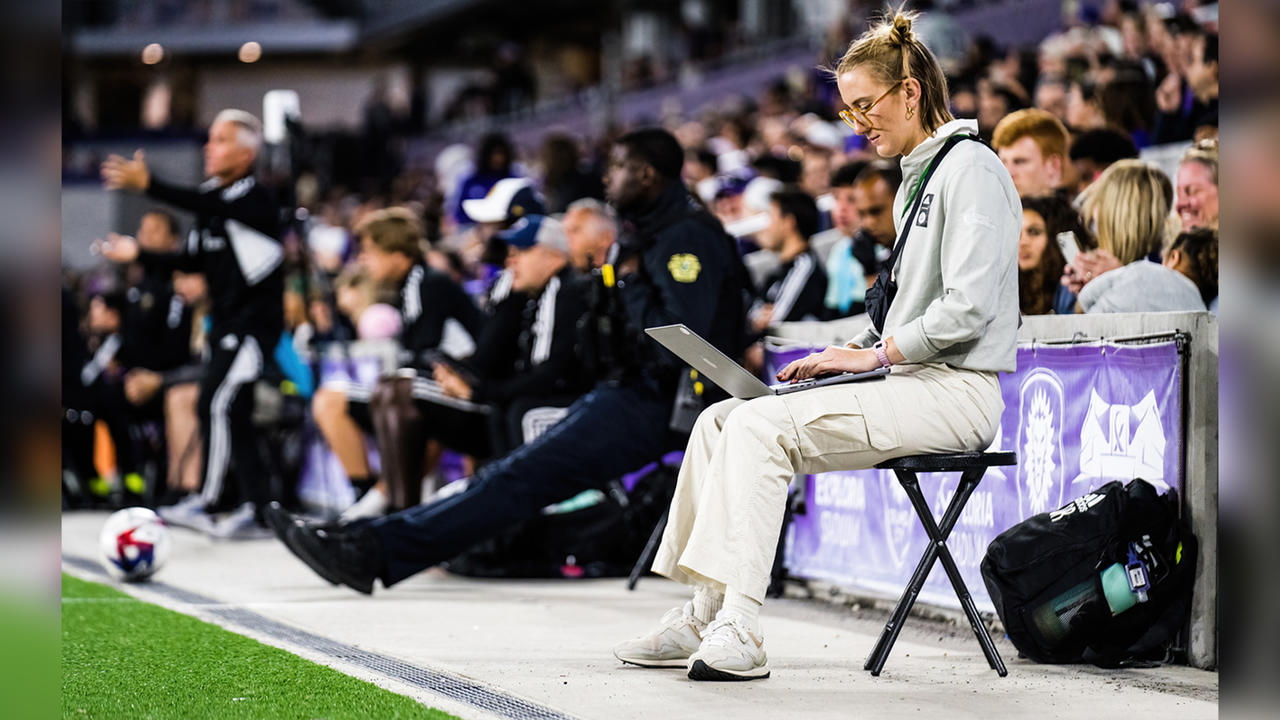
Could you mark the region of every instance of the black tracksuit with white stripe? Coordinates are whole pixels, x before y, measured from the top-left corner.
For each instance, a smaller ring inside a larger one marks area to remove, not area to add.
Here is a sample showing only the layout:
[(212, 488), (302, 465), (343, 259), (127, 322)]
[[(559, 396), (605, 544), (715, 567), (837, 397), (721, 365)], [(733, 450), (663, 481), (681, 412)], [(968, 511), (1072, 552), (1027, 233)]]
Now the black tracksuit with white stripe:
[(122, 325), (123, 343), (120, 360), (127, 368), (140, 367), (159, 372), (169, 371), (188, 363), (192, 360), (191, 344), (193, 311), (174, 290), (171, 277), (167, 274), (148, 272), (135, 287), (130, 288), (126, 294), (126, 303)]
[[(399, 337), (401, 374), (414, 375), (414, 395), (420, 399), (440, 395), (439, 389), (433, 378), (433, 362), (437, 353), (458, 359), (469, 356), (476, 350), (478, 337), (491, 320), (449, 276), (422, 263), (415, 263), (400, 283), (400, 308), (402, 325)], [(332, 381), (325, 384), (327, 388), (343, 392), (347, 400), (347, 413), (362, 429), (372, 432), (374, 427), (369, 405), (375, 387), (354, 381)], [(485, 406), (450, 398), (451, 404), (461, 411), (483, 410)]]
[(760, 286), (765, 289), (752, 308), (753, 314), (765, 305), (772, 305), (772, 324), (794, 321), (822, 319), (825, 315), (825, 298), (827, 287), (827, 276), (822, 265), (809, 250), (797, 255), (768, 277)]
[[(236, 500), (250, 501), (262, 509), (268, 500), (268, 471), (260, 456), (252, 420), (254, 388), (283, 331), (283, 250), (280, 240), (280, 209), (272, 193), (249, 175), (223, 187), (214, 178), (195, 189), (179, 188), (152, 177), (146, 193), (153, 198), (196, 214), (196, 225), (178, 253), (167, 254), (140, 252), (140, 259), (149, 270), (157, 269), (204, 273), (211, 305), (209, 342), (210, 354), (201, 388), (198, 408), (205, 445), (205, 469), (202, 494), (210, 510), (230, 509)], [(230, 492), (225, 481), (229, 467), (235, 466), (239, 498)]]
[(429, 435), (450, 447), (483, 457), (504, 453), (523, 443), (521, 421), (526, 411), (536, 407), (565, 407), (594, 384), (594, 378), (585, 370), (577, 352), (577, 324), (588, 308), (582, 278), (568, 265), (536, 297), (511, 292), (494, 306), (493, 315), (481, 334), (474, 355), (460, 363), (473, 377), (471, 402), (445, 396), (437, 384), (419, 378), (413, 391)]
[(447, 275), (423, 264), (415, 264), (405, 278), (401, 288), (402, 329), (400, 339), (403, 366), (424, 370), (426, 375), (430, 376), (431, 363), (427, 351), (436, 351), (455, 358), (470, 356), (476, 349), (476, 342), (486, 322), (486, 317), (461, 287)]
[(584, 370), (577, 351), (577, 323), (588, 309), (581, 276), (567, 264), (537, 297), (518, 296), (520, 317), (518, 333), (507, 331), (501, 335), (485, 333), (475, 354), (468, 363), (481, 379), (473, 390), (473, 401), (504, 405), (518, 397), (578, 395), (590, 388), (595, 382)]

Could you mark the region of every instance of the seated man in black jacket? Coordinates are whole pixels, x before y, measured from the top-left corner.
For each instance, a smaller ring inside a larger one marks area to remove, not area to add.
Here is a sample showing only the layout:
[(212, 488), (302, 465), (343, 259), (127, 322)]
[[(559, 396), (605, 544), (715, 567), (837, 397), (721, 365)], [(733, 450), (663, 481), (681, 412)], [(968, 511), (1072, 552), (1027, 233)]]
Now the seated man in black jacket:
[(814, 199), (798, 187), (790, 186), (775, 191), (770, 198), (770, 224), (756, 236), (763, 250), (778, 255), (781, 266), (762, 282), (760, 292), (748, 314), (752, 333), (763, 333), (767, 328), (783, 322), (823, 319), (826, 313), (825, 302), (827, 276), (821, 262), (810, 248), (810, 238), (818, 231), (819, 213)]
[(680, 180), (684, 152), (671, 133), (652, 127), (621, 136), (612, 149), (606, 177), (607, 195), (624, 223), (618, 258), (600, 273), (587, 319), (600, 377), (593, 389), (573, 404), (564, 418), (533, 441), (482, 468), (461, 493), (371, 521), (360, 521), (336, 528), (314, 526), (274, 505), (268, 513), (274, 530), (294, 554), (325, 579), (369, 594), (378, 578), (388, 587), (443, 561), (539, 512), (545, 506), (567, 499), (588, 488), (602, 488), (612, 479), (640, 467), (686, 440), (668, 429), (685, 366), (642, 333), (644, 328), (681, 322), (731, 356), (742, 347), (744, 270), (734, 242), (718, 223), (688, 192)]
[[(411, 211), (403, 208), (390, 208), (370, 213), (355, 230), (360, 242), (359, 260), (374, 281), (398, 286), (401, 299), (400, 365), (408, 377), (424, 382), (430, 381), (433, 353), (442, 353), (451, 357), (463, 357), (472, 353), (485, 321), (484, 315), (460, 287), (450, 277), (425, 265), (422, 246), (424, 238), (420, 223)], [(354, 485), (360, 490), (367, 490), (374, 485), (363, 434), (374, 430), (369, 408), (374, 386), (351, 381), (326, 382), (317, 391), (312, 402), (313, 414), (317, 425)], [(460, 401), (455, 405), (468, 409), (481, 409), (476, 403)]]
[(507, 453), (558, 419), (569, 405), (592, 386), (592, 379), (576, 355), (577, 323), (587, 309), (581, 278), (569, 264), (567, 237), (559, 220), (532, 214), (496, 236), (510, 247), (507, 266), (511, 276), (511, 293), (497, 305), (479, 340), (476, 353), (465, 361), (452, 361), (442, 356), (434, 364), (434, 382), (402, 377), (384, 378), (375, 389), (370, 405), (381, 458), (383, 480), (342, 516), (344, 520), (381, 515), (388, 506), (399, 511), (420, 503), (425, 449), (430, 440), (481, 460)]

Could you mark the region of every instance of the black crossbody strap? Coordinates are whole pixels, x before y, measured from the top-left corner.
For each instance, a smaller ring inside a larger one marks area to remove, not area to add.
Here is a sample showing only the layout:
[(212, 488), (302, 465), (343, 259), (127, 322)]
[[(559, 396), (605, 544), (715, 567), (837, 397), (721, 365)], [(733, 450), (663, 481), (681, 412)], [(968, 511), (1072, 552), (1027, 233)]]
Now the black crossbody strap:
[(950, 150), (964, 140), (973, 140), (982, 142), (975, 136), (964, 133), (960, 133), (950, 136), (931, 161), (918, 184), (911, 210), (885, 266), (892, 275), (910, 229), (914, 223), (917, 212), (921, 205), (928, 184), (932, 176)]

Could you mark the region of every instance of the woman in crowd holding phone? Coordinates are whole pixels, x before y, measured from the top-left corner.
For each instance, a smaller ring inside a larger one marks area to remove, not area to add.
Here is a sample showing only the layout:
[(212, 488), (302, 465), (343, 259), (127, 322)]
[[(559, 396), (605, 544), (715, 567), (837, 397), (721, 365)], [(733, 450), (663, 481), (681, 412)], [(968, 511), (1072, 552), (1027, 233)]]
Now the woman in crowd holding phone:
[(1018, 253), (1019, 285), (1019, 306), (1024, 315), (1074, 314), (1077, 296), (1059, 281), (1064, 267), (1076, 254), (1091, 249), (1092, 243), (1075, 210), (1066, 199), (1058, 196), (1043, 196), (1022, 198), (1022, 228)]
[(614, 647), (616, 658), (638, 666), (684, 668), (694, 680), (745, 680), (770, 676), (759, 618), (782, 523), (789, 484), (794, 474), (871, 467), (886, 459), (920, 453), (952, 453), (987, 449), (995, 436), (1004, 406), (996, 374), (1015, 370), (1018, 309), (1017, 247), (1022, 215), (1013, 181), (994, 152), (976, 139), (977, 123), (951, 117), (945, 77), (935, 58), (911, 30), (915, 14), (898, 11), (853, 42), (833, 72), (844, 104), (841, 117), (883, 157), (901, 157), (903, 180), (893, 204), (898, 244), (867, 299), (873, 325), (842, 347), (830, 347), (788, 365), (777, 376), (782, 382), (891, 366), (891, 374), (882, 381), (856, 382), (712, 405), (699, 416), (687, 448), (654, 571), (695, 588), (693, 600), (668, 612), (648, 634)]

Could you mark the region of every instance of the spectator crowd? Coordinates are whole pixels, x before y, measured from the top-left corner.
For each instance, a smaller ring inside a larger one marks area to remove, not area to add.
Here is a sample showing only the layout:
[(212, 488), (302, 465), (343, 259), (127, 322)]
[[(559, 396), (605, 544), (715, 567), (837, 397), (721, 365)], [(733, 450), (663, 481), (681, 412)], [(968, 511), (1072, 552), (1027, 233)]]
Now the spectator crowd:
[[(148, 177), (144, 157), (111, 158), (102, 169), (108, 188), (143, 192), (155, 202), (131, 237), (104, 234), (99, 268), (65, 275), (63, 292), (64, 496), (69, 504), (147, 504), (164, 508), (166, 519), (226, 538), (266, 534), (263, 506), (270, 497), (290, 505), (304, 453), (299, 438), (316, 432), (336, 456), (358, 499), (340, 517), (349, 523), (413, 508), (427, 496), (481, 492), (442, 484), (439, 468), (447, 452), (463, 457), (465, 476), (519, 457), (531, 443), (550, 443), (600, 382), (630, 389), (650, 375), (664, 409), (643, 419), (679, 436), (681, 404), (704, 402), (702, 386), (666, 371), (659, 352), (635, 349), (635, 298), (615, 291), (615, 275), (662, 275), (656, 294), (699, 288), (741, 327), (712, 340), (758, 372), (763, 339), (780, 323), (855, 317), (897, 238), (892, 209), (902, 176), (897, 160), (882, 159), (843, 123), (833, 78), (817, 71), (787, 74), (755, 93), (685, 114), (674, 110), (652, 120), (679, 147), (629, 127), (581, 138), (549, 130), (537, 148), (519, 147), (501, 133), (440, 150), (429, 168), (407, 167), (371, 186), (305, 168), (285, 188), (253, 183), (262, 130), (248, 114), (219, 115), (206, 146), (206, 174), (235, 182), (181, 194)], [(980, 36), (945, 60), (954, 116), (973, 119), (1009, 172), (1023, 202), (1018, 254), (1020, 310), (1026, 315), (1218, 310), (1218, 38), (1215, 18), (1196, 6), (1115, 0), (1030, 47), (1000, 47)], [(631, 248), (637, 237), (666, 237), (687, 226), (731, 244), (734, 253), (675, 250), (655, 269)], [(321, 361), (392, 347), (380, 377), (324, 376)], [(1181, 158), (1172, 176), (1141, 157), (1148, 148), (1177, 148)], [(270, 217), (245, 202), (267, 202), (267, 195), (294, 199)], [(183, 229), (169, 207), (194, 211), (198, 225)], [(830, 34), (844, 44), (858, 34), (844, 22)], [(200, 260), (166, 264), (155, 259), (176, 253)], [(832, 41), (822, 65), (843, 50)]]

